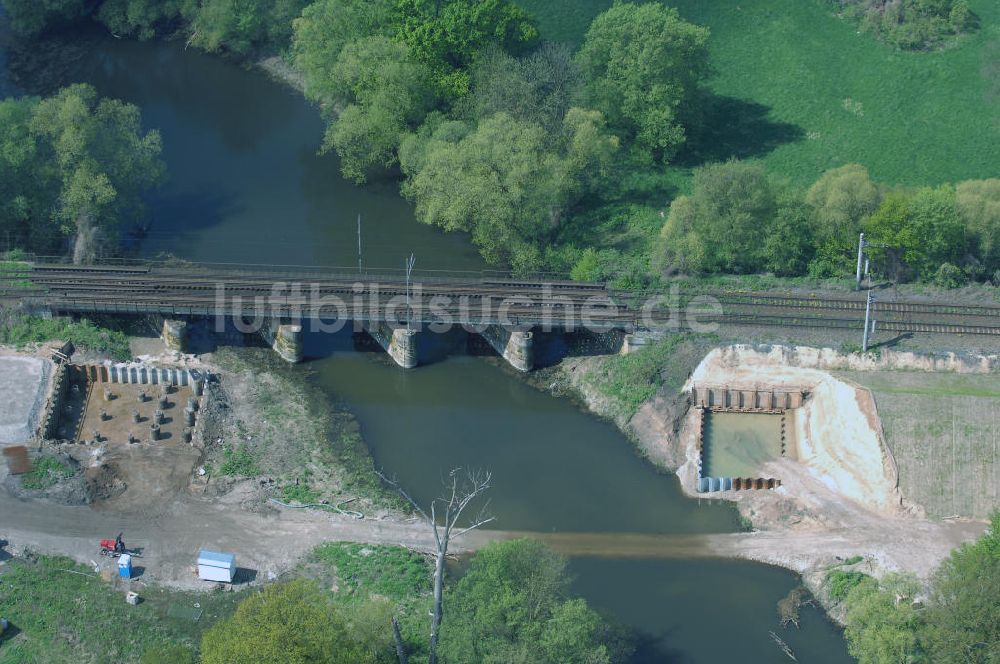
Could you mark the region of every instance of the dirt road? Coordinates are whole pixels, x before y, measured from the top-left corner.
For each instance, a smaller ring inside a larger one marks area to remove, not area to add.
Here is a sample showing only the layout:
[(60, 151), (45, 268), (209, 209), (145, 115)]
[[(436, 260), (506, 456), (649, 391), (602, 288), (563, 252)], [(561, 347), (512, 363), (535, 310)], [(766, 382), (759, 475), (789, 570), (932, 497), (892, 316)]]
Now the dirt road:
[[(283, 510), (267, 516), (244, 511), (234, 505), (184, 496), (153, 517), (96, 511), (89, 507), (19, 500), (0, 490), (0, 539), (7, 539), (12, 553), (27, 547), (41, 552), (63, 554), (85, 563), (92, 561), (108, 567), (112, 562), (97, 555), (97, 540), (123, 532), (127, 546), (143, 550), (136, 563), (143, 581), (193, 589), (204, 586), (193, 573), (198, 549), (205, 548), (234, 552), (240, 567), (253, 571), (258, 581), (268, 580), (293, 567), (310, 549), (325, 541), (348, 541), (377, 544), (397, 544), (423, 551), (433, 550), (433, 539), (427, 528), (417, 521), (355, 519), (308, 510)], [(929, 522), (916, 520), (900, 524), (893, 532), (872, 533), (854, 528), (815, 532), (783, 531), (705, 535), (671, 535), (559, 533), (525, 533), (487, 530), (473, 531), (460, 538), (451, 550), (456, 553), (473, 550), (493, 541), (521, 536), (537, 537), (564, 554), (648, 558), (733, 557), (777, 564), (803, 573), (834, 561), (836, 556), (866, 555), (884, 569), (909, 569), (925, 576), (955, 545), (976, 538), (986, 527), (978, 522)]]

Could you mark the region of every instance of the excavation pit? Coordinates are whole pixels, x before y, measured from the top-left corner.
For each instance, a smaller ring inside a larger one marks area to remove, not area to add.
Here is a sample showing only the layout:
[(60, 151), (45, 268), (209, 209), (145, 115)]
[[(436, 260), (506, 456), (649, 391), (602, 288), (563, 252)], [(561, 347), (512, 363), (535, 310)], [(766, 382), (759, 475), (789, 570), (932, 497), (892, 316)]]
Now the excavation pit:
[(766, 463), (783, 457), (783, 415), (715, 412), (706, 414), (704, 428), (704, 440), (702, 452), (702, 475), (710, 477), (757, 477)]
[(194, 421), (188, 424), (184, 411), (189, 399), (196, 398), (191, 385), (128, 383), (113, 383), (103, 380), (107, 374), (103, 367), (94, 367), (83, 365), (67, 365), (66, 370), (66, 385), (61, 401), (56, 408), (57, 421), (50, 437), (56, 439), (87, 443), (102, 442), (127, 444), (136, 442), (162, 444), (186, 443), (184, 431), (194, 426)]

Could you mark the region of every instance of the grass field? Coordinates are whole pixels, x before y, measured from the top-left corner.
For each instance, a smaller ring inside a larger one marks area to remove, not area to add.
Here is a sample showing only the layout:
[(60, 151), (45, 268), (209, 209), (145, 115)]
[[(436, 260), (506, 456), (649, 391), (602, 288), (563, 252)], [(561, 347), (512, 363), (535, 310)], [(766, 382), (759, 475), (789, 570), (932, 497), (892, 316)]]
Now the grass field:
[(42, 556), (36, 560), (12, 559), (0, 568), (0, 614), (9, 620), (13, 628), (0, 646), (0, 664), (22, 664), (30, 661), (51, 664), (87, 662), (136, 662), (147, 649), (175, 643), (193, 654), (204, 630), (219, 619), (230, 615), (247, 593), (212, 592), (208, 593), (177, 592), (146, 586), (136, 588), (143, 600), (137, 607), (125, 603), (125, 590), (103, 582), (88, 568), (74, 563), (67, 558)]
[(1000, 505), (1000, 375), (931, 374), (918, 372), (850, 372), (843, 375), (873, 390), (887, 442), (894, 455), (899, 471), (900, 487), (905, 497), (924, 506), (929, 515), (939, 517), (955, 515), (985, 518)]
[[(826, 169), (857, 161), (868, 167), (874, 179), (889, 184), (920, 185), (1000, 175), (1000, 80), (987, 81), (986, 71), (993, 62), (994, 80), (1000, 76), (1000, 4), (992, 0), (969, 0), (982, 23), (979, 31), (943, 51), (928, 53), (902, 52), (858, 32), (850, 22), (835, 17), (827, 0), (744, 0), (729, 2), (671, 0), (684, 18), (711, 28), (711, 58), (717, 73), (710, 86), (717, 97), (708, 132), (700, 141), (697, 153), (686, 155), (686, 165), (714, 159), (761, 157), (770, 169), (800, 185), (807, 185)], [(545, 37), (578, 44), (593, 17), (612, 4), (610, 0), (518, 0), (538, 19)]]

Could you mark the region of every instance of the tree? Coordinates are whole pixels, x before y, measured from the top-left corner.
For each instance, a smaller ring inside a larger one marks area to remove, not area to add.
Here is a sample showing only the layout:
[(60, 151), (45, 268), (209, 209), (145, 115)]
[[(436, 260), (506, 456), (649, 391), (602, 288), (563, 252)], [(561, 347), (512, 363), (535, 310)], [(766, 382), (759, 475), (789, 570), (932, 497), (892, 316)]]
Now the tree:
[(303, 9), (300, 17), (293, 21), (294, 33), (292, 51), (296, 67), (302, 72), (305, 81), (306, 93), (310, 98), (324, 102), (331, 102), (340, 93), (333, 72), (341, 52), (347, 44), (369, 37), (388, 34), (391, 14), (390, 0), (317, 0)]
[(881, 195), (878, 189), (871, 181), (867, 169), (860, 164), (849, 164), (844, 166), (826, 171), (806, 192), (805, 201), (813, 209), (817, 262), (811, 271), (818, 276), (829, 276), (849, 274), (855, 264), (858, 239), (864, 222), (878, 207)]
[(162, 180), (165, 168), (159, 158), (161, 142), (157, 131), (142, 132), (139, 109), (133, 105), (110, 99), (100, 99), (92, 86), (80, 84), (62, 89), (53, 97), (41, 101), (33, 111), (30, 128), (40, 148), (37, 175), (42, 182), (52, 178), (60, 182), (60, 192), (52, 214), (65, 234), (75, 233), (74, 261), (89, 261), (114, 239), (116, 227), (123, 218), (139, 219), (144, 209), (142, 193)]
[[(663, 270), (677, 269), (689, 272), (717, 272), (748, 273), (760, 270), (766, 262), (765, 246), (760, 240), (773, 232), (773, 221), (779, 208), (777, 190), (760, 165), (732, 161), (699, 168), (695, 171), (692, 195), (675, 198), (658, 241), (656, 263)], [(776, 262), (786, 266), (789, 261), (772, 246), (771, 251)]]
[(796, 276), (805, 274), (815, 252), (815, 245), (813, 219), (810, 208), (796, 196), (787, 195), (779, 198), (776, 214), (764, 238), (762, 252), (765, 269), (780, 276)]
[(522, 267), (529, 267), (537, 255), (530, 252), (554, 228), (564, 201), (560, 186), (562, 173), (559, 157), (547, 151), (544, 133), (539, 126), (515, 119), (500, 112), (466, 135), (459, 134), (454, 123), (443, 123), (432, 134), (421, 133), (410, 139), (410, 145), (401, 150), (401, 164), (409, 179), (403, 185), (403, 194), (415, 201), (417, 220), (446, 229), (468, 232), (486, 260), (494, 264), (521, 261)]
[(884, 199), (881, 205), (867, 220), (865, 227), (873, 246), (871, 253), (878, 260), (888, 261), (891, 270), (898, 279), (900, 275), (893, 264), (899, 259), (918, 278), (927, 280), (933, 277), (944, 263), (959, 264), (964, 256), (966, 248), (965, 229), (956, 207), (955, 189), (949, 186), (934, 189), (925, 187), (912, 192), (893, 192)]
[(582, 83), (579, 69), (568, 47), (560, 44), (545, 43), (528, 57), (516, 58), (496, 46), (485, 49), (471, 69), (471, 92), (461, 103), (462, 114), (474, 120), (483, 120), (502, 111), (515, 118), (540, 125), (548, 135), (558, 137), (567, 111), (581, 101)]
[(982, 263), (988, 275), (992, 276), (996, 270), (1000, 270), (1000, 179), (963, 181), (956, 186), (956, 199), (955, 204), (973, 244), (978, 258)]
[(491, 544), (473, 556), (469, 569), (450, 594), (448, 629), (443, 634), (441, 648), (443, 659), (454, 662), (479, 662), (488, 663), (515, 662), (538, 664), (573, 662), (600, 664), (622, 661), (629, 652), (628, 643), (582, 600), (569, 598), (569, 577), (566, 571), (566, 560), (535, 540), (522, 539)]
[(431, 69), (436, 91), (445, 99), (457, 99), (467, 94), (469, 87), (469, 69), (479, 52), (492, 44), (509, 52), (518, 53), (533, 45), (538, 37), (538, 31), (523, 9), (509, 0), (393, 0), (395, 36), (408, 45), (414, 57)]
[(873, 579), (866, 579), (849, 591), (845, 603), (846, 607), (845, 632), (849, 652), (862, 664), (906, 664), (916, 661), (920, 654), (918, 634), (922, 624), (921, 616), (914, 602), (921, 589), (919, 582), (911, 576), (890, 575), (878, 582)]
[(46, 28), (49, 24), (62, 21), (69, 21), (79, 17), (85, 12), (87, 3), (83, 0), (1, 0), (10, 22), (11, 28), (16, 32), (28, 35), (38, 34)]
[(55, 177), (46, 177), (41, 168), (40, 148), (37, 138), (31, 131), (31, 118), (37, 108), (38, 100), (34, 98), (13, 99), (0, 100), (0, 172), (3, 176), (0, 180), (0, 235), (20, 246), (40, 250), (52, 249), (57, 230), (51, 220), (50, 213), (52, 203), (58, 195), (59, 184)]
[(541, 126), (500, 113), (480, 123), (473, 131), (465, 122), (445, 121), (441, 115), (432, 115), (420, 130), (406, 138), (400, 148), (400, 164), (408, 178), (403, 187), (404, 194), (415, 201), (418, 220), (450, 230), (468, 231), (484, 258), (492, 264), (509, 264), (520, 274), (539, 269), (544, 261), (544, 249), (553, 239), (567, 209), (587, 193), (594, 190), (609, 172), (618, 146), (616, 137), (607, 135), (600, 112), (570, 108), (557, 138), (547, 137)]
[(701, 81), (709, 72), (707, 44), (709, 33), (707, 29), (683, 21), (676, 10), (657, 3), (640, 4), (617, 3), (594, 19), (576, 58), (587, 84), (587, 99), (593, 107), (603, 112), (610, 124), (628, 145), (634, 141), (639, 152), (668, 160), (686, 139), (682, 118), (694, 112), (690, 105)]
[[(445, 565), (451, 540), (492, 521), (493, 517), (487, 516), (483, 510), (465, 526), (458, 525), (466, 509), (484, 495), (491, 486), (491, 473), (471, 471), (461, 475), (461, 469), (455, 467), (444, 481), (444, 492), (441, 498), (431, 501), (429, 514), (394, 480), (379, 472), (379, 477), (398, 490), (431, 529), (434, 535), (436, 550), (433, 591), (434, 597), (428, 648), (428, 664), (437, 664), (439, 632), (443, 616), (443, 598)], [(393, 628), (396, 635), (397, 651), (402, 651), (398, 630)]]
[(180, 17), (193, 15), (197, 8), (197, 0), (103, 0), (97, 14), (98, 19), (116, 36), (136, 35), (140, 39), (150, 39), (155, 35), (158, 26), (165, 25)]
[(348, 664), (386, 662), (391, 661), (392, 645), (389, 637), (390, 611), (386, 603), (368, 602), (351, 608), (350, 614), (332, 602), (330, 596), (310, 581), (300, 578), (289, 582), (270, 585), (241, 602), (233, 616), (217, 623), (204, 634), (201, 648), (202, 664)]
[(567, 200), (567, 204), (571, 204), (587, 193), (599, 191), (610, 172), (619, 148), (619, 138), (608, 133), (603, 115), (598, 111), (572, 107), (567, 111), (563, 121), (563, 138), (562, 191)]
[(924, 640), (933, 662), (943, 664), (986, 664), (1000, 661), (1000, 512), (994, 512), (991, 521), (991, 529), (979, 540), (956, 549), (940, 568), (934, 578)]
[(348, 105), (328, 129), (324, 143), (324, 150), (334, 148), (341, 157), (343, 174), (359, 183), (364, 182), (370, 169), (376, 166), (388, 167), (396, 162), (396, 150), (403, 136), (426, 112), (432, 101), (428, 85), (429, 74), (425, 66), (409, 61), (406, 46), (381, 36), (374, 36), (350, 43), (341, 52), (332, 73), (331, 88), (339, 98), (348, 101)]
[(297, 17), (308, 0), (198, 0), (200, 6), (193, 12), (190, 42), (211, 52), (226, 49), (243, 55), (259, 48), (282, 49), (291, 37), (293, 19)]

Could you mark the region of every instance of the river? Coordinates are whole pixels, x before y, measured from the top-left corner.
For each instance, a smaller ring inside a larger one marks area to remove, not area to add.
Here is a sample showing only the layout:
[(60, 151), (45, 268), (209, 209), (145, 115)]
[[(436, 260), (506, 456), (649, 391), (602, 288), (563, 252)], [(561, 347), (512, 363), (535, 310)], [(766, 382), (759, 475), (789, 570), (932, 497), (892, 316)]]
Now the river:
[[(0, 92), (13, 90), (12, 80), (33, 93), (49, 93), (56, 84), (90, 82), (103, 94), (140, 105), (145, 126), (161, 130), (170, 180), (151, 200), (150, 230), (139, 246), (146, 256), (167, 252), (196, 261), (287, 264), (355, 265), (357, 260), (357, 216), (362, 218), (362, 259), (368, 267), (401, 267), (405, 256), (415, 253), (419, 267), (450, 270), (483, 268), (477, 253), (462, 234), (444, 235), (415, 221), (412, 210), (389, 180), (358, 188), (340, 177), (335, 157), (316, 155), (324, 126), (317, 111), (296, 92), (256, 71), (172, 43), (119, 40), (97, 34), (75, 39), (71, 49), (49, 48), (47, 75), (14, 77), (0, 71)], [(456, 356), (404, 373), (379, 354), (354, 352), (342, 339), (307, 337), (307, 356), (324, 391), (355, 413), (377, 464), (396, 476), (416, 498), (427, 501), (437, 490), (441, 474), (454, 466), (490, 468), (495, 478), (490, 501), (498, 529), (552, 532), (702, 533), (735, 531), (739, 521), (732, 505), (685, 499), (675, 476), (661, 473), (635, 454), (629, 441), (612, 426), (580, 410), (572, 402), (537, 391), (504, 367), (480, 357)], [(634, 662), (713, 663), (725, 661), (788, 662), (769, 637), (772, 630), (781, 634), (803, 663), (850, 663), (840, 631), (816, 608), (804, 607), (801, 629), (781, 630), (777, 624), (775, 603), (799, 583), (796, 575), (786, 570), (738, 561), (575, 558), (570, 561), (577, 591), (597, 608), (639, 631), (643, 640)]]

